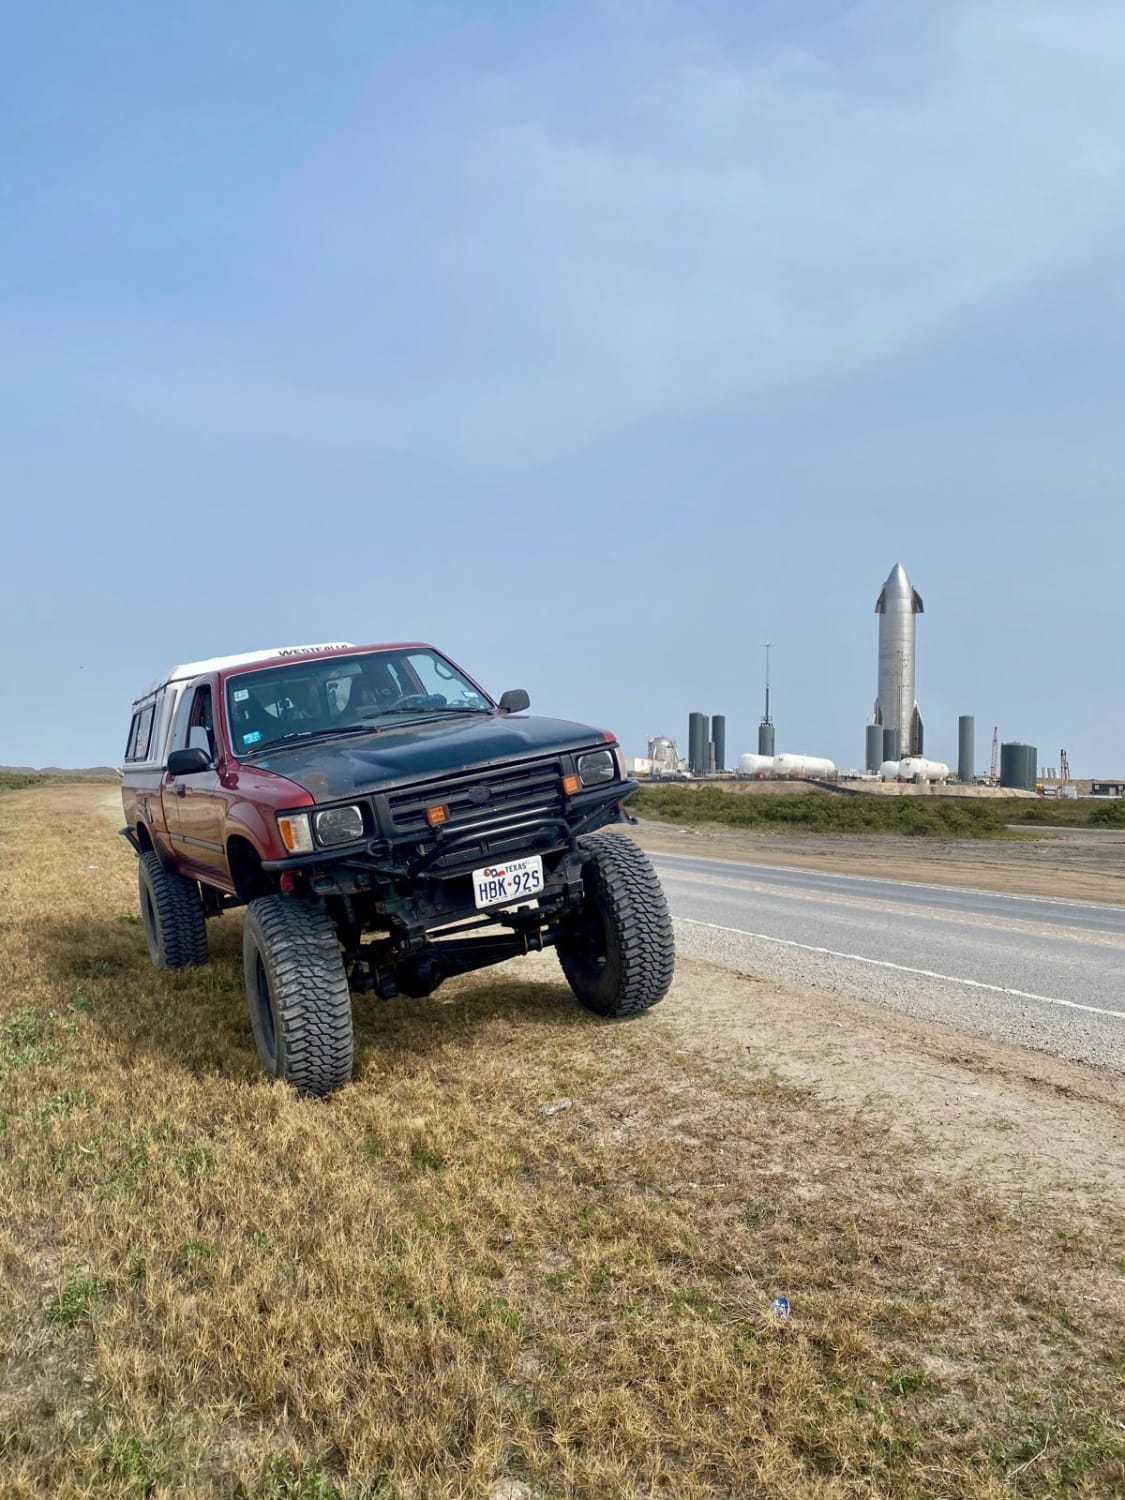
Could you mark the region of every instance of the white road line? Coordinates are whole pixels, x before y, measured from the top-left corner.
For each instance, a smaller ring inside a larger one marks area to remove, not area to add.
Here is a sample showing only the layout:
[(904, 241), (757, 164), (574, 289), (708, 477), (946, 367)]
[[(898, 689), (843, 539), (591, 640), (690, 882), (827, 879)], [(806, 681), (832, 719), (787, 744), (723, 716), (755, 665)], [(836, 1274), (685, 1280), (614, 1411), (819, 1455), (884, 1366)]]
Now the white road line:
[(928, 883), (914, 880), (862, 875), (797, 866), (783, 866), (710, 856), (674, 854), (666, 851), (649, 850), (650, 858), (655, 864), (662, 859), (679, 860), (727, 865), (743, 869), (757, 869), (775, 871), (779, 873), (816, 876), (831, 880), (854, 882), (864, 882), (895, 887), (979, 895), (1009, 901), (1025, 902), (1093, 909), (1100, 912), (1122, 914), (1125, 910), (1125, 906), (1120, 904), (1006, 892), (957, 885)]
[(839, 951), (689, 918), (674, 917), (674, 921), (741, 936), (765, 942), (866, 965), (969, 987), (994, 993), (1056, 1005), (1076, 1010), (1125, 1020), (1125, 1012), (1088, 1005), (1056, 997), (1051, 997), (965, 978), (940, 974), (934, 971), (902, 965), (897, 963)]

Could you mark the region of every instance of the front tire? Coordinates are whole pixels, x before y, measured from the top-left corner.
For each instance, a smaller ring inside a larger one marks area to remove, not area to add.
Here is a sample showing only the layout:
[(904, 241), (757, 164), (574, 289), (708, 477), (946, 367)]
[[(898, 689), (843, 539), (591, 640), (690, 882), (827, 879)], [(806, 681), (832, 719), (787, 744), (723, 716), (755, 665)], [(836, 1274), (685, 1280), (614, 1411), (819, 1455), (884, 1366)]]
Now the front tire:
[(351, 1080), (353, 1059), (353, 1021), (346, 970), (333, 923), (324, 907), (295, 897), (271, 895), (250, 902), (244, 924), (243, 953), (246, 991), (255, 1043), (264, 1069), (270, 1076), (288, 1082), (301, 1094), (321, 1096), (341, 1087)]
[(151, 849), (140, 856), (138, 871), (140, 911), (150, 958), (157, 967), (172, 969), (205, 964), (209, 956), (205, 918), (198, 883), (166, 869)]
[(563, 973), (580, 1004), (600, 1016), (617, 1018), (638, 1014), (662, 1000), (670, 987), (674, 969), (674, 936), (663, 890), (646, 853), (628, 838), (612, 834), (595, 834), (579, 841), (587, 857), (583, 872), (586, 895), (583, 913), (568, 919), (558, 935), (556, 946)]

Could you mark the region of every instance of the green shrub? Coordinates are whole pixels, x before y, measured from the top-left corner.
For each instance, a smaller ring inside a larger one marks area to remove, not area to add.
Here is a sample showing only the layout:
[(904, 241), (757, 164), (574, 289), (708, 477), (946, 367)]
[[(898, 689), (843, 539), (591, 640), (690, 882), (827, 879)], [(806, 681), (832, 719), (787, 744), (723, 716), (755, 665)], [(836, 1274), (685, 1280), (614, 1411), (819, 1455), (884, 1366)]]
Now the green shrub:
[(993, 803), (968, 799), (803, 793), (791, 795), (735, 794), (711, 787), (696, 791), (673, 787), (642, 787), (631, 801), (631, 809), (640, 816), (689, 823), (713, 823), (733, 827), (806, 831), (817, 833), (885, 833), (924, 837), (992, 838), (1006, 836), (1004, 812)]

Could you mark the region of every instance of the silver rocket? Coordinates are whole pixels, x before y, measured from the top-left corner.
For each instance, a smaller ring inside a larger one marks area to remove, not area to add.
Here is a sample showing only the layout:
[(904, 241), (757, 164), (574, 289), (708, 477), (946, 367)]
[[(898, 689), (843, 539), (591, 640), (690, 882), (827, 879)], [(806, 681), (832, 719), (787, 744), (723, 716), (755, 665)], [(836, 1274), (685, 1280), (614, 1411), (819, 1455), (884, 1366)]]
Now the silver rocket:
[(901, 564), (895, 564), (879, 595), (875, 608), (879, 618), (878, 694), (875, 706), (875, 722), (887, 728), (900, 730), (900, 752), (903, 756), (923, 754), (924, 728), (915, 695), (915, 616), (923, 612), (923, 600), (914, 588)]

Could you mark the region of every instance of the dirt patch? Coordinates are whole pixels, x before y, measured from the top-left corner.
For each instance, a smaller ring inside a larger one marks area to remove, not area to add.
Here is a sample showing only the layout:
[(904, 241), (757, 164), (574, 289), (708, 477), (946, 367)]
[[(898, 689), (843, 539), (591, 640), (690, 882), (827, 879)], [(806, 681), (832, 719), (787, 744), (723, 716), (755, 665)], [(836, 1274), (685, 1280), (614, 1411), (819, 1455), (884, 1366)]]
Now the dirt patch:
[(934, 1148), (927, 1161), (930, 1172), (981, 1172), (1015, 1192), (1043, 1191), (1082, 1203), (1107, 1195), (1125, 1206), (1125, 1080), (1113, 1072), (1063, 1060), (1017, 1046), (968, 1036), (958, 1028), (903, 1015), (840, 994), (776, 984), (696, 960), (680, 959), (676, 988), (660, 1014), (682, 1043), (754, 1077), (771, 1070), (785, 1080), (811, 1087), (822, 1102), (880, 1118), (887, 1130), (905, 1140), (929, 1139)]
[(1125, 905), (1125, 833), (1072, 830), (1037, 833), (1032, 839), (997, 842), (938, 838), (924, 840), (890, 835), (831, 835), (750, 832), (717, 827), (686, 827), (643, 820), (631, 833), (648, 850), (996, 891)]

